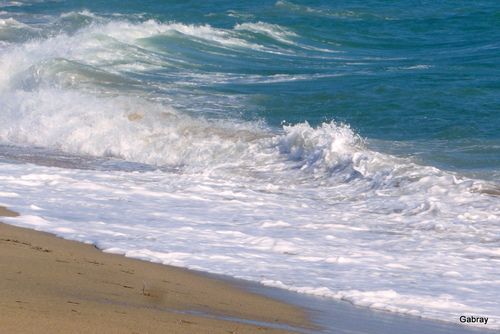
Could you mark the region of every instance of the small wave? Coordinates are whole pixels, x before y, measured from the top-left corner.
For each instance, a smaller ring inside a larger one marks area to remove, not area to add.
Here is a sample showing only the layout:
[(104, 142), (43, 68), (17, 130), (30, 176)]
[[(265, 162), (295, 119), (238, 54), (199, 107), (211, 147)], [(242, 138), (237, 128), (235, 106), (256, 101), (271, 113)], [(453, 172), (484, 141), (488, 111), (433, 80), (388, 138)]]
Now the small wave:
[(4, 2), (0, 3), (0, 8), (3, 7), (17, 6), (21, 6), (26, 5), (22, 2), (16, 1), (7, 1), (9, 2)]
[(264, 34), (277, 40), (284, 41), (286, 42), (288, 37), (297, 37), (298, 35), (292, 31), (288, 29), (282, 27), (276, 24), (272, 24), (263, 22), (259, 22), (257, 23), (245, 23), (236, 25), (234, 29), (237, 30), (243, 30), (250, 31), (256, 33)]
[(331, 49), (321, 48), (315, 47), (311, 45), (308, 45), (297, 42), (300, 36), (295, 32), (290, 29), (283, 27), (279, 25), (262, 22), (255, 23), (247, 23), (239, 24), (234, 27), (234, 30), (242, 32), (247, 31), (256, 34), (263, 35), (273, 40), (273, 43), (262, 43), (263, 45), (270, 46), (274, 46), (278, 43), (281, 43), (298, 48), (322, 52), (332, 53), (337, 53), (340, 51)]
[(15, 27), (27, 27), (29, 26), (19, 21), (12, 18), (8, 18), (6, 19), (0, 19), (0, 26)]
[(241, 39), (230, 30), (215, 28), (207, 24), (201, 25), (185, 24), (173, 22), (167, 23), (160, 23), (154, 20), (149, 20), (142, 23), (136, 24), (124, 21), (113, 21), (103, 26), (98, 27), (100, 32), (117, 40), (133, 44), (138, 40), (161, 35), (168, 36), (174, 36), (178, 34), (192, 37), (210, 42), (214, 42), (220, 45), (251, 48), (260, 46), (249, 43), (245, 40)]
[(52, 29), (59, 29), (68, 33), (75, 33), (79, 30), (90, 26), (99, 22), (100, 18), (88, 10), (77, 12), (71, 12), (63, 13), (56, 22), (51, 24), (53, 26)]
[(85, 84), (102, 85), (121, 85), (125, 84), (132, 85), (138, 83), (134, 80), (107, 72), (98, 68), (62, 58), (52, 58), (41, 62), (32, 66), (18, 75), (13, 80), (13, 87), (29, 91), (33, 90), (39, 87), (48, 86), (68, 87)]
[(294, 4), (290, 2), (282, 0), (279, 0), (275, 5), (276, 7), (303, 13), (306, 14), (323, 17), (341, 19), (369, 19), (376, 18), (374, 19), (394, 20), (394, 18), (388, 17), (375, 14), (356, 11), (343, 11), (327, 9), (320, 9), (307, 6)]

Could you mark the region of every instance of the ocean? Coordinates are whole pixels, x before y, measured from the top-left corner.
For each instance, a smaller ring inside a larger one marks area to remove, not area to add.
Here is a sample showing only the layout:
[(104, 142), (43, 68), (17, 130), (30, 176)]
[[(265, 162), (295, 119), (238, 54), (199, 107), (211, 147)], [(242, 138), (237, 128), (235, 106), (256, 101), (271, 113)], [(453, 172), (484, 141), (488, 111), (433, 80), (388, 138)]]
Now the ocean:
[(21, 217), (1, 219), (7, 223), (53, 233), (61, 237), (95, 245), (103, 251), (160, 263), (234, 277), (292, 291), (345, 301), (360, 306), (461, 324), (461, 316), (489, 317), (488, 323), (463, 324), (500, 330), (500, 1), (416, 1), (394, 2), (371, 0), (331, 1), (322, 0), (184, 1), (20, 1), (0, 1), (0, 204), (21, 213)]

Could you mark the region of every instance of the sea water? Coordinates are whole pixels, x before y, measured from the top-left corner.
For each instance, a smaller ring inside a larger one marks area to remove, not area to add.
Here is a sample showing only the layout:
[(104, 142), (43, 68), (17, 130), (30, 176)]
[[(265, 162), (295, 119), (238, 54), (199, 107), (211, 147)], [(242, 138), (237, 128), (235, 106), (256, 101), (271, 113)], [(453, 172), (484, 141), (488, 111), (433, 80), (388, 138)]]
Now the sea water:
[(54, 233), (62, 237), (95, 245), (104, 251), (155, 262), (226, 275), (294, 291), (348, 301), (355, 305), (458, 323), (461, 316), (489, 317), (488, 324), (467, 324), (500, 330), (500, 70), (500, 2), (491, 0), (438, 2), (424, 1), (389, 2), (373, 0), (341, 1), (312, 0), (232, 1), (0, 1), (0, 204), (23, 214), (18, 218), (2, 218), (8, 223)]

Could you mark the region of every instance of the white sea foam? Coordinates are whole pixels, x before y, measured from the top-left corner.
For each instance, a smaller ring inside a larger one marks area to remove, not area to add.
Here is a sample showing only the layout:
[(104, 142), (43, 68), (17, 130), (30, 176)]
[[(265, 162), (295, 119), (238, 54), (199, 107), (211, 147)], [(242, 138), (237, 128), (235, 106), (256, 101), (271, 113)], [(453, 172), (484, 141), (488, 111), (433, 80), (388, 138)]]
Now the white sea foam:
[(5, 112), (0, 122), (2, 126), (0, 133), (0, 140), (56, 148), (70, 153), (98, 156), (111, 156), (133, 161), (164, 166), (177, 167), (187, 165), (193, 167), (206, 167), (207, 161), (217, 161), (221, 163), (245, 154), (246, 142), (266, 135), (257, 124), (220, 121), (210, 121), (179, 114), (173, 108), (159, 104), (149, 103), (139, 98), (97, 98), (76, 92), (56, 89), (42, 89), (35, 92), (18, 91), (4, 98), (0, 104)]

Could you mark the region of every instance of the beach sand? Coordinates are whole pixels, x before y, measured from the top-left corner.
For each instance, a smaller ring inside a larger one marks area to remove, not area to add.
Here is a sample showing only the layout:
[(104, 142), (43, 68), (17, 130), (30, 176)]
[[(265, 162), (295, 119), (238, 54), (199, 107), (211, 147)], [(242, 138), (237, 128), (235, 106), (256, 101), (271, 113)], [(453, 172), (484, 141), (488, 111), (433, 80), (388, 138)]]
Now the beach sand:
[[(307, 314), (297, 307), (245, 291), (232, 282), (216, 279), (182, 269), (128, 258), (119, 255), (104, 253), (91, 245), (65, 240), (50, 234), (0, 223), (0, 333), (7, 333), (241, 333), (290, 333), (297, 329), (308, 328)], [(18, 214), (0, 207), (0, 216), (14, 216)]]

